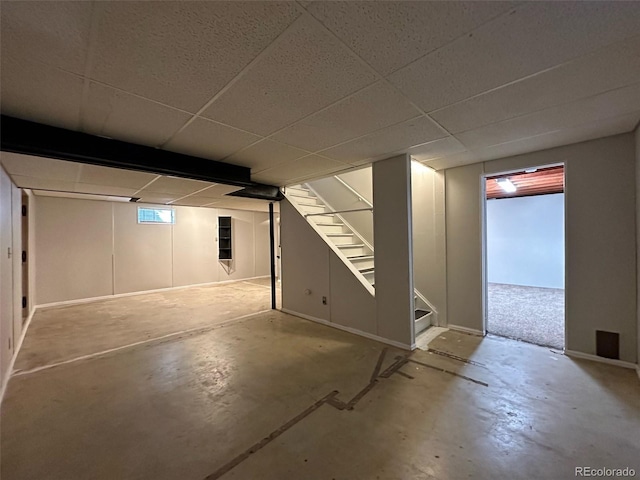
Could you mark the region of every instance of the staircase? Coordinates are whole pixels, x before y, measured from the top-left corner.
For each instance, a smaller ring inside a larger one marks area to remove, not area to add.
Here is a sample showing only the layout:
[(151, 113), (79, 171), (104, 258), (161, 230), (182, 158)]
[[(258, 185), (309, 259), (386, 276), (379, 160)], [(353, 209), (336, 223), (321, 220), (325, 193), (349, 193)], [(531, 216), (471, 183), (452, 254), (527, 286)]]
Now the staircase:
[[(366, 244), (360, 236), (341, 220), (339, 213), (335, 213), (305, 184), (286, 187), (286, 197), (295, 204), (309, 222), (315, 225), (344, 256), (372, 287), (375, 287), (375, 271), (374, 252), (372, 248)], [(416, 335), (431, 326), (431, 309), (426, 305), (415, 308), (415, 331)], [(423, 303), (416, 294), (415, 299), (415, 305)]]

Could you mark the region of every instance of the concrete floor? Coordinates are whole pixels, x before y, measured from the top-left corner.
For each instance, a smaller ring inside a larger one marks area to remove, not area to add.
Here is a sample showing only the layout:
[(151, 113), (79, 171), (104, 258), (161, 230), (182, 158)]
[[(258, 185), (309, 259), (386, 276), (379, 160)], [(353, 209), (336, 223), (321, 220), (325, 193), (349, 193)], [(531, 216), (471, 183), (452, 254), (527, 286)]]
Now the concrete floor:
[[(217, 325), (166, 338), (166, 318), (178, 323), (186, 317), (191, 301), (164, 313), (144, 296), (120, 299), (123, 303), (138, 300), (136, 315), (159, 321), (163, 328), (137, 328), (135, 316), (110, 336), (107, 326), (99, 331), (106, 338), (94, 344), (95, 349), (124, 342), (124, 330), (154, 334), (159, 339), (11, 378), (2, 409), (2, 479), (265, 479), (496, 479), (573, 479), (575, 466), (633, 468), (640, 473), (640, 384), (635, 371), (568, 358), (544, 348), (500, 338), (482, 338), (446, 331), (429, 345), (438, 353), (418, 351), (411, 354), (356, 336), (275, 311), (256, 314), (225, 324), (216, 316)], [(29, 331), (32, 359), (66, 358), (48, 329)], [(85, 317), (65, 307), (60, 318), (47, 317), (47, 322), (94, 322), (88, 305), (69, 308), (83, 310)], [(245, 298), (232, 315), (251, 314)], [(246, 294), (237, 286), (227, 285), (229, 296)], [(251, 294), (268, 298), (269, 291), (263, 288)], [(49, 334), (49, 342), (35, 338), (42, 332)], [(194, 295), (188, 289), (171, 298)]]

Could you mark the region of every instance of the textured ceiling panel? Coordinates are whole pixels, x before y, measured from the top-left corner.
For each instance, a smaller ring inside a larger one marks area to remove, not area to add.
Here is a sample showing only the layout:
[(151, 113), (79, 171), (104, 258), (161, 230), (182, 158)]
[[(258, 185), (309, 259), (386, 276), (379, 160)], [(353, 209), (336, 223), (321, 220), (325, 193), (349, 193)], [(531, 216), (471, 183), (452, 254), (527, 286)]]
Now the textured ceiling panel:
[(138, 196), (143, 197), (148, 194), (152, 195), (163, 194), (172, 194), (177, 195), (176, 198), (191, 194), (195, 192), (211, 185), (211, 183), (195, 180), (165, 176), (162, 176), (141, 191)]
[(445, 108), (430, 115), (452, 133), (457, 133), (504, 120), (524, 114), (566, 103), (634, 83), (640, 79), (640, 35), (624, 42), (620, 42), (564, 65), (475, 97), (471, 99)]
[(263, 140), (250, 147), (239, 152), (226, 159), (228, 161), (235, 164), (250, 167), (252, 171), (257, 172), (277, 165), (287, 161), (296, 159), (308, 155), (309, 152), (277, 142), (269, 140)]
[(374, 82), (376, 77), (352, 55), (333, 37), (327, 33), (312, 20), (302, 17), (233, 85), (202, 114), (207, 117), (257, 134), (268, 135)]
[(351, 48), (381, 74), (386, 75), (436, 49), (504, 12), (511, 7), (510, 2), (357, 2), (338, 2), (321, 1), (312, 3), (308, 11), (335, 33)]
[(235, 186), (225, 185), (214, 185), (202, 191), (193, 194), (191, 197), (216, 198), (220, 198), (227, 194), (243, 189)]
[(481, 149), (474, 149), (476, 161), (490, 160), (537, 151), (608, 136), (630, 131), (637, 126), (640, 119), (640, 112), (604, 119), (599, 121), (523, 139)]
[(448, 155), (462, 152), (466, 150), (466, 148), (459, 141), (452, 137), (446, 137), (411, 148), (407, 152), (416, 160), (422, 162), (431, 159), (442, 157)]
[(474, 153), (467, 151), (451, 154), (431, 160), (423, 161), (424, 164), (436, 170), (440, 170), (478, 162), (479, 160), (478, 156)]
[(263, 182), (283, 185), (294, 180), (316, 176), (316, 177), (350, 168), (349, 165), (317, 155), (309, 155), (309, 156), (282, 164), (270, 169), (263, 171), (256, 175), (252, 175), (252, 179)]
[(82, 164), (80, 169), (80, 173), (78, 179), (80, 183), (109, 186), (115, 186), (127, 188), (132, 188), (137, 190), (145, 186), (158, 175), (141, 172), (90, 165)]
[(160, 146), (191, 118), (188, 114), (124, 92), (92, 82), (89, 88), (88, 100), (83, 112), (83, 120), (82, 125), (85, 132), (149, 146)]
[(0, 99), (3, 114), (77, 131), (79, 124), (83, 85), (82, 78), (46, 65), (32, 62), (28, 60), (16, 60), (7, 58), (2, 55), (2, 62), (0, 74)]
[(175, 152), (216, 160), (220, 160), (249, 145), (259, 140), (261, 137), (202, 118), (197, 118), (171, 139), (163, 148)]
[(92, 77), (103, 82), (175, 107), (194, 112), (199, 109), (259, 54), (268, 45), (283, 32), (299, 14), (294, 3), (278, 2), (96, 2), (99, 13)]
[(574, 127), (623, 114), (640, 111), (640, 82), (631, 86), (622, 88), (606, 93), (560, 106), (533, 113), (459, 134), (457, 136), (461, 143), (470, 148), (485, 147), (509, 142), (521, 138), (526, 138)]
[(275, 139), (311, 151), (317, 151), (414, 117), (420, 113), (416, 108), (394, 89), (386, 83), (381, 81), (320, 112), (298, 122), (272, 137)]
[(64, 161), (26, 155), (4, 152), (0, 152), (0, 161), (7, 172), (12, 176), (16, 175), (47, 180), (59, 180), (69, 182), (76, 182), (80, 171), (80, 164)]
[(352, 163), (362, 160), (409, 149), (411, 147), (444, 137), (447, 135), (431, 121), (425, 117), (419, 117), (384, 129), (366, 136), (326, 150), (321, 154), (348, 163)]
[(480, 27), (476, 31), (457, 40), (392, 74), (389, 78), (397, 87), (428, 112), (557, 65), (588, 53), (592, 50), (637, 34), (640, 23), (640, 2), (529, 2), (516, 7), (513, 14), (501, 17)]
[(78, 74), (83, 74), (87, 54), (92, 11), (92, 2), (54, 2), (40, 1), (36, 2), (19, 1), (15, 2), (2, 2), (0, 32), (2, 47), (2, 57), (17, 60), (28, 60), (46, 64)]

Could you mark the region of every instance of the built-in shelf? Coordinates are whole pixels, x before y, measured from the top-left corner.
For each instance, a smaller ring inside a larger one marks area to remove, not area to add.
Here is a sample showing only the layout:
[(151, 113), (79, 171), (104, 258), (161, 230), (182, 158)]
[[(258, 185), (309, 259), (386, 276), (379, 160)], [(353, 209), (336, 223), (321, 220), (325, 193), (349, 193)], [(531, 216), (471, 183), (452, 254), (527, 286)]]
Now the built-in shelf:
[(224, 216), (222, 217), (218, 217), (218, 221), (219, 257), (220, 260), (232, 260), (232, 217), (228, 216)]

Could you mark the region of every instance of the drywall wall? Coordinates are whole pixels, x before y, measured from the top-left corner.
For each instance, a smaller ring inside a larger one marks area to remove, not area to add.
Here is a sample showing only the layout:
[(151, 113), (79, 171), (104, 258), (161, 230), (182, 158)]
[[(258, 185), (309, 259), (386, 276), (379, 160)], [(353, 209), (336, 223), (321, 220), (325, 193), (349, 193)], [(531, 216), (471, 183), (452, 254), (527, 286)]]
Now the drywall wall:
[(507, 284), (564, 289), (564, 194), (558, 194), (488, 200), (486, 204), (487, 274), (489, 282)]
[(3, 385), (9, 373), (8, 370), (14, 346), (13, 331), (13, 314), (15, 306), (13, 302), (13, 261), (7, 253), (12, 247), (12, 196), (11, 192), (12, 183), (5, 171), (0, 166), (0, 385)]
[(416, 161), (412, 161), (411, 168), (412, 211), (413, 231), (413, 259), (414, 287), (428, 300), (438, 313), (438, 322), (446, 322), (446, 276), (445, 271), (446, 265), (444, 261), (445, 252), (443, 244), (437, 234), (437, 218), (444, 215), (444, 189), (437, 187), (444, 176)]
[[(281, 221), (280, 225), (282, 266), (282, 304), (284, 310), (353, 331), (361, 332), (377, 335), (376, 312), (376, 300), (358, 280), (305, 219), (288, 201), (281, 201)], [(322, 303), (326, 296), (326, 304)]]
[(637, 316), (637, 362), (639, 365), (639, 375), (640, 373), (640, 126), (639, 124), (635, 131), (635, 143), (636, 193), (636, 258), (637, 266), (636, 270), (637, 274), (637, 290), (636, 294)]
[[(636, 263), (634, 140), (632, 134), (625, 134), (488, 162), (446, 170), (446, 207), (448, 311), (448, 323), (483, 331), (482, 226), (481, 175), (565, 162), (566, 324), (566, 349), (595, 355), (595, 330), (613, 331), (620, 334), (620, 360), (636, 363), (637, 352)], [(593, 185), (606, 194), (594, 194)]]
[(445, 171), (446, 225), (447, 291), (447, 317), (448, 324), (483, 333), (483, 314), (484, 296), (482, 284), (481, 204), (480, 179), (483, 172), (483, 164), (474, 164), (467, 166), (449, 169)]
[[(346, 183), (348, 187), (332, 176), (307, 183), (333, 211), (368, 209), (373, 204), (372, 185), (372, 168), (370, 166), (336, 176), (341, 180)], [(340, 217), (371, 246), (374, 247), (373, 216), (372, 211), (361, 211), (359, 212), (339, 213)]]
[(36, 223), (36, 241), (37, 263), (36, 288), (36, 304), (43, 304), (60, 301), (109, 295), (113, 293), (112, 255), (113, 251), (112, 203), (49, 197), (34, 197), (35, 201), (37, 210)]
[(287, 200), (282, 200), (280, 206), (280, 218), (282, 285), (282, 303), (283, 309), (326, 321), (330, 321), (331, 316), (329, 306), (322, 303), (322, 296), (329, 298), (331, 293), (330, 282), (330, 248), (308, 223)]
[(411, 193), (411, 162), (407, 154), (373, 163), (374, 221), (374, 233), (376, 241), (375, 262), (377, 317), (377, 327), (378, 335), (405, 345), (412, 345), (414, 341), (414, 312), (412, 232)]
[[(192, 207), (175, 207), (175, 225), (137, 224), (137, 204), (96, 201), (51, 197), (34, 196), (31, 202), (37, 210), (34, 229), (36, 240), (37, 267), (36, 278), (36, 303), (40, 305), (58, 302), (164, 288), (269, 275), (269, 242), (256, 243), (255, 238), (265, 239), (263, 222), (267, 217), (266, 213)], [(217, 219), (219, 215), (232, 216), (234, 260), (222, 263), (218, 260), (217, 241)], [(263, 232), (258, 236), (253, 230)]]

